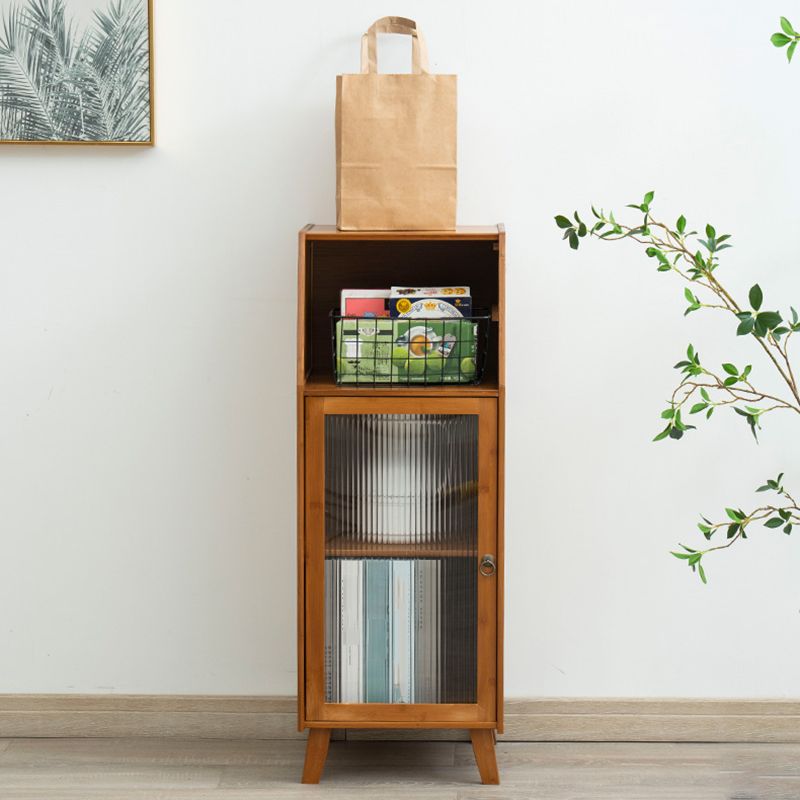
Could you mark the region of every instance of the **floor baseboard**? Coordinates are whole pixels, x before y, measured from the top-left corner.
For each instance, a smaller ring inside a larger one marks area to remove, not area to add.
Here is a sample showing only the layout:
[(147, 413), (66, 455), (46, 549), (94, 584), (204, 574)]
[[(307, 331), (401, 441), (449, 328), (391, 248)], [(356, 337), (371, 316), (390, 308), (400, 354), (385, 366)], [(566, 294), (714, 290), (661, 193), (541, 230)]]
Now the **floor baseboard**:
[[(35, 737), (122, 737), (133, 736), (230, 739), (293, 739), (305, 736), (297, 731), (296, 702), (294, 697), (244, 696), (107, 695), (0, 695), (0, 738)], [(506, 700), (504, 741), (543, 741), (800, 742), (800, 700), (680, 699), (602, 699), (547, 698)], [(347, 730), (347, 739), (437, 739), (460, 740), (467, 738), (463, 731), (397, 730)]]

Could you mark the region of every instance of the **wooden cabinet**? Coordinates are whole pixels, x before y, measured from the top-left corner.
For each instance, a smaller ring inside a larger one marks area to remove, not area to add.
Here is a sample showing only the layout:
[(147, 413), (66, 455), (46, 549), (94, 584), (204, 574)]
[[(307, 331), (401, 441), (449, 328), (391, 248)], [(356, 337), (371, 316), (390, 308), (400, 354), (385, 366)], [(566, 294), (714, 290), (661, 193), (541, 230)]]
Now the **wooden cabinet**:
[[(319, 782), (333, 728), (469, 728), (483, 782), (498, 783), (493, 734), (503, 727), (502, 660), (503, 542), (502, 538), (504, 370), (503, 345), (504, 233), (501, 227), (460, 229), (454, 232), (340, 232), (328, 227), (308, 226), (300, 233), (299, 273), (298, 428), (298, 668), (299, 728), (310, 728), (303, 782)], [(474, 300), (492, 310), (484, 380), (478, 385), (350, 386), (335, 383), (329, 315), (342, 288), (373, 288), (393, 285), (471, 285)]]

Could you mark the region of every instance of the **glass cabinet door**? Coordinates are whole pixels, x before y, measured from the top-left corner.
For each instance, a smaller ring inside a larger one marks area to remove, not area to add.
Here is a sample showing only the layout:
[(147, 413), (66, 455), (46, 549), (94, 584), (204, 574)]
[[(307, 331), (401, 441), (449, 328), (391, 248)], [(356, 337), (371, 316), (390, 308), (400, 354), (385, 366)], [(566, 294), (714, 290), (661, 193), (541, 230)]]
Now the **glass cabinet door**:
[(369, 704), (387, 721), (404, 713), (401, 707), (425, 704), (469, 707), (476, 719), (494, 704), (496, 585), (493, 560), (496, 518), (494, 487), (496, 482), (496, 405), (492, 399), (418, 399), (409, 410), (409, 400), (383, 399), (313, 398), (307, 402), (307, 560), (306, 591), (308, 611), (307, 703), (325, 719), (339, 719), (349, 705)]

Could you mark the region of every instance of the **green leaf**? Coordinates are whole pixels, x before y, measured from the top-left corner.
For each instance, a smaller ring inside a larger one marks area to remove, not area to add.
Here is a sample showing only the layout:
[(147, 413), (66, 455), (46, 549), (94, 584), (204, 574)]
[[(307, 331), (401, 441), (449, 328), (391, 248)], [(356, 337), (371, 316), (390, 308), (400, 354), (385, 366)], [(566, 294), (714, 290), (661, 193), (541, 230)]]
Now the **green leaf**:
[(672, 429), (671, 425), (668, 425), (666, 428), (653, 438), (653, 442), (659, 441), (664, 439), (669, 436)]
[(696, 301), (695, 297), (690, 289), (687, 286), (684, 291), (684, 295), (686, 300), (690, 303), (694, 304)]
[(558, 215), (554, 217), (556, 223), (559, 228), (564, 229), (572, 227), (571, 221), (566, 217), (562, 215)]
[(686, 226), (686, 219), (684, 215), (681, 215), (678, 219), (676, 223), (676, 228), (679, 233), (682, 234), (685, 232)]
[(797, 47), (798, 41), (796, 40), (791, 43), (787, 49), (787, 59), (789, 63), (791, 63), (794, 53)]
[(727, 516), (735, 522), (742, 522), (743, 516), (739, 512), (734, 509), (730, 508), (725, 509)]
[(674, 416), (675, 411), (674, 408), (670, 408), (668, 409), (667, 409), (661, 413), (661, 418), (666, 419), (672, 419)]
[(692, 553), (688, 552), (684, 553), (680, 553), (672, 551), (671, 552), (672, 555), (679, 559), (687, 560), (691, 558), (692, 557)]
[(738, 376), (739, 372), (736, 366), (730, 363), (723, 363), (722, 366), (723, 370), (730, 375)]
[(741, 527), (739, 523), (733, 523), (728, 526), (726, 536), (727, 539), (735, 538), (733, 537), (739, 532)]
[(785, 534), (790, 535), (793, 527), (792, 524), (789, 524), (784, 527), (783, 531)]
[(749, 300), (752, 308), (756, 311), (760, 310), (763, 300), (763, 293), (759, 285), (755, 284), (749, 291)]
[(579, 240), (577, 235), (574, 230), (569, 233), (569, 244), (571, 249), (577, 250), (579, 246)]
[(791, 38), (781, 33), (776, 33), (771, 36), (770, 42), (775, 46), (779, 48), (784, 46), (790, 42)]
[(708, 407), (708, 403), (700, 402), (693, 405), (690, 410), (690, 414), (698, 413), (704, 410)]
[(781, 527), (785, 524), (783, 520), (779, 517), (773, 517), (764, 523), (765, 527), (773, 529), (776, 528)]
[(701, 395), (705, 401), (710, 402), (710, 397), (708, 393), (705, 388), (701, 387), (700, 392)]
[(714, 240), (716, 237), (716, 233), (715, 229), (711, 224), (707, 224), (705, 229), (707, 238), (710, 240)]
[(648, 206), (653, 201), (655, 193), (654, 191), (649, 191), (644, 195), (643, 205)]
[(791, 36), (795, 36), (796, 33), (793, 28), (791, 24), (787, 18), (782, 16), (780, 19), (780, 24), (782, 29), (787, 35)]
[(707, 584), (707, 580), (705, 572), (703, 567), (702, 564), (698, 563), (698, 573), (701, 580), (703, 584)]
[(738, 326), (736, 333), (740, 336), (749, 334), (753, 332), (755, 321), (752, 316), (748, 315), (746, 319), (742, 320)]
[(775, 328), (782, 322), (782, 318), (779, 312), (769, 311), (761, 312), (757, 315), (757, 324), (764, 326), (768, 330)]

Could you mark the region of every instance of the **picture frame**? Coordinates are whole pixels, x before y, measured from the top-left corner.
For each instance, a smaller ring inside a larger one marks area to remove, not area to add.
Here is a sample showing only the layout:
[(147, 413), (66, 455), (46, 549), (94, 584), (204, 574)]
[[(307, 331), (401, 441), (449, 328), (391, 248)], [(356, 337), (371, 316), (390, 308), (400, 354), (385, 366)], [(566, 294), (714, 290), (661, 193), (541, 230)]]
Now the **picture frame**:
[(153, 147), (155, 143), (154, 87), (154, 0), (0, 0), (0, 145), (24, 145)]

